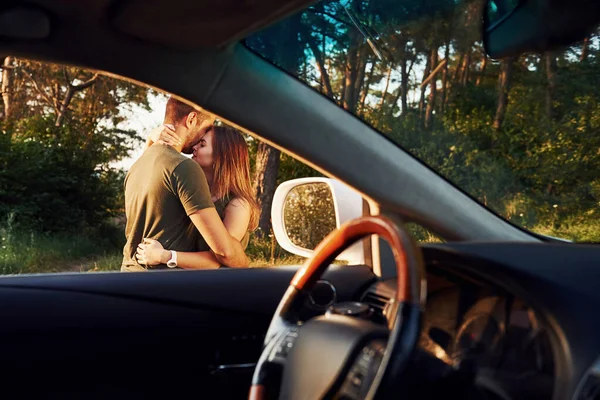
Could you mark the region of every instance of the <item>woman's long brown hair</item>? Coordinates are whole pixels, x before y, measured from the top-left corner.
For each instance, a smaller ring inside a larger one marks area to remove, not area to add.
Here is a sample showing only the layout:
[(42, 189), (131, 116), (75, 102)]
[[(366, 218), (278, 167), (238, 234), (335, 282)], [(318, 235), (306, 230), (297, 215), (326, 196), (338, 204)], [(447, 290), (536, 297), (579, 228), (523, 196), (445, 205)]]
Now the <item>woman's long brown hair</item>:
[(255, 198), (255, 194), (252, 189), (250, 175), (250, 164), (248, 146), (242, 134), (237, 130), (233, 128), (224, 126), (213, 126), (213, 149), (214, 171), (212, 189), (212, 194), (219, 199), (226, 197), (235, 198), (240, 198), (246, 201), (250, 208), (251, 213), (250, 215), (249, 230), (254, 230), (258, 224), (258, 206)]

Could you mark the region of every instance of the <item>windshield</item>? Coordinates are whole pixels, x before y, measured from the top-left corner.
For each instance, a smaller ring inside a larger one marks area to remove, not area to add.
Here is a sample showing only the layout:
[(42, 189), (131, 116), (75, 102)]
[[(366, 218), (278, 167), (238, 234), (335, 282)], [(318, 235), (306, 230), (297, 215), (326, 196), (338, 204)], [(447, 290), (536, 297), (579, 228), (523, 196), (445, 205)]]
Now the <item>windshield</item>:
[(497, 60), (486, 57), (481, 39), (482, 2), (450, 0), (337, 0), (321, 2), (247, 39), (248, 47), (328, 97), (387, 136), (486, 206), (513, 223), (531, 231), (576, 241), (600, 241), (600, 147), (600, 47), (596, 34), (562, 51)]

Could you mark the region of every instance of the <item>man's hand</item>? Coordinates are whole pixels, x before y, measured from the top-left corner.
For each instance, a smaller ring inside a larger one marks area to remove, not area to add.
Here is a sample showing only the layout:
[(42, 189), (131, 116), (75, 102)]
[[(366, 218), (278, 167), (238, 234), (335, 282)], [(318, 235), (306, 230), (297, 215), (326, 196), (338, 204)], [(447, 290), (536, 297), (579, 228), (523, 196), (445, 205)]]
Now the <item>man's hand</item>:
[(171, 253), (167, 250), (165, 250), (161, 244), (157, 241), (153, 239), (144, 238), (143, 242), (138, 245), (136, 253), (136, 258), (138, 262), (143, 265), (148, 265), (152, 266), (160, 264), (166, 264), (171, 257)]

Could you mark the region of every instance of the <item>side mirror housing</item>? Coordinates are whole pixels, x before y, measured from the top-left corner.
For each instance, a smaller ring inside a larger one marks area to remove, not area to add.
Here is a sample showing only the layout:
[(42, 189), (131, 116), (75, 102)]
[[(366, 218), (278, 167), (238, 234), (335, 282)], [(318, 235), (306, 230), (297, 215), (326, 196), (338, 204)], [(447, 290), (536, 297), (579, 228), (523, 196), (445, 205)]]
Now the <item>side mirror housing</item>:
[[(308, 258), (312, 256), (314, 249), (328, 233), (339, 227), (346, 222), (359, 217), (363, 215), (363, 198), (358, 192), (346, 185), (336, 180), (328, 178), (301, 178), (283, 182), (276, 190), (274, 195), (271, 212), (271, 217), (274, 235), (280, 246), (287, 251), (293, 254)], [(365, 264), (363, 244), (359, 241), (340, 254), (336, 259), (353, 264)]]

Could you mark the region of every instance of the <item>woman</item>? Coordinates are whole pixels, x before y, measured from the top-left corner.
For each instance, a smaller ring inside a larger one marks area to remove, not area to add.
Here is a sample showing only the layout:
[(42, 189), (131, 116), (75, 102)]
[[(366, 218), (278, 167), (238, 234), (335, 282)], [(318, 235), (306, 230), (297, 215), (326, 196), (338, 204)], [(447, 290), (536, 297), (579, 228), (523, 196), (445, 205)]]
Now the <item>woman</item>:
[[(230, 127), (220, 126), (213, 126), (193, 148), (192, 158), (203, 170), (207, 180), (215, 207), (230, 235), (239, 240), (244, 248), (248, 245), (249, 231), (254, 230), (258, 222), (258, 207), (255, 201), (250, 182), (250, 167), (247, 143), (240, 132)], [(177, 252), (177, 266), (186, 269), (207, 269), (220, 267), (219, 262), (209, 250), (203, 239), (198, 248), (207, 250), (192, 253), (184, 252)], [(150, 265), (165, 264), (171, 257), (170, 250), (165, 250), (158, 241), (151, 239), (144, 239), (143, 243), (138, 246), (136, 257), (141, 264)], [(169, 145), (173, 144), (179, 140), (167, 127), (154, 130), (150, 136), (150, 140)]]

